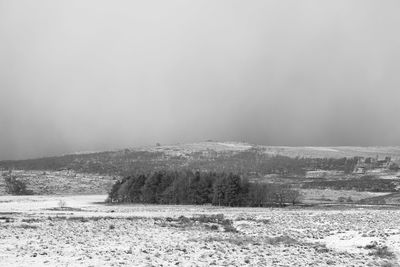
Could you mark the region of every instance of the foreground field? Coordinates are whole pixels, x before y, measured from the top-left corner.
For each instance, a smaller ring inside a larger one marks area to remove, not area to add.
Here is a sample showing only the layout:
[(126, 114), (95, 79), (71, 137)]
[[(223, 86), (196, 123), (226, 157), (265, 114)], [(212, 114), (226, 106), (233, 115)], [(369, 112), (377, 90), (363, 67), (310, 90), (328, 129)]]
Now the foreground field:
[(207, 206), (170, 206), (136, 205), (110, 206), (99, 203), (105, 199), (105, 195), (91, 196), (38, 196), (20, 197), (4, 196), (0, 198), (0, 258), (1, 266), (173, 266), (375, 266), (397, 266), (397, 260), (400, 256), (400, 210), (387, 208), (357, 207), (313, 209), (224, 208)]

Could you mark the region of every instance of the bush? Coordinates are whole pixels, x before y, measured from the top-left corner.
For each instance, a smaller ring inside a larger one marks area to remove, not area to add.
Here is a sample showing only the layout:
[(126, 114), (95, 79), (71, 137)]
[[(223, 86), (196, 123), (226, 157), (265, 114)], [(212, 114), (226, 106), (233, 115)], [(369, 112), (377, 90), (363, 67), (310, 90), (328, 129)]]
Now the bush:
[(398, 267), (398, 264), (397, 264), (390, 262), (385, 261), (385, 263), (384, 261), (381, 265), (381, 267)]
[(352, 200), (351, 196), (347, 197), (347, 198), (342, 196), (340, 197), (338, 197), (337, 202), (342, 203), (353, 203), (353, 198)]
[(207, 225), (204, 225), (206, 229), (214, 231), (218, 231), (219, 230), (219, 226), (215, 224), (209, 225), (210, 224), (205, 224)]
[(61, 199), (61, 200), (58, 201), (58, 207), (62, 209), (66, 207), (66, 201)]
[(378, 257), (383, 258), (394, 258), (394, 256), (395, 256), (393, 252), (389, 250), (387, 246), (382, 246), (384, 247), (376, 247), (373, 252), (370, 252), (369, 255)]
[[(181, 215), (178, 219), (180, 222), (185, 223), (189, 223), (191, 221), (189, 217), (188, 219), (186, 216)], [(171, 219), (167, 218), (170, 222), (172, 218)]]
[(286, 236), (280, 236), (269, 238), (266, 241), (266, 243), (273, 245), (280, 244), (284, 244), (288, 245), (300, 243), (295, 239), (290, 237), (285, 235)]
[(16, 227), (26, 229), (36, 229), (39, 227), (36, 225), (26, 224), (23, 224), (15, 226)]
[(234, 235), (236, 236), (226, 237), (227, 238), (220, 237), (216, 237), (212, 236), (205, 239), (203, 240), (207, 243), (216, 242), (221, 242), (221, 243), (225, 242), (233, 244), (239, 246), (250, 244), (255, 245), (259, 245), (260, 243), (253, 237), (240, 236)]
[(399, 165), (395, 163), (391, 163), (389, 167), (390, 170), (393, 171), (398, 171), (400, 169)]
[(237, 233), (239, 231), (231, 224), (225, 224), (224, 226), (223, 224), (224, 231), (227, 232)]
[(6, 185), (6, 192), (13, 195), (32, 195), (33, 193), (32, 191), (27, 189), (26, 184), (26, 183), (21, 180), (20, 180), (15, 177), (10, 175), (7, 175), (3, 177)]
[(221, 224), (225, 221), (224, 216), (224, 214), (213, 214), (209, 215), (201, 215), (197, 217), (193, 217), (192, 219), (199, 222), (204, 223), (221, 223)]

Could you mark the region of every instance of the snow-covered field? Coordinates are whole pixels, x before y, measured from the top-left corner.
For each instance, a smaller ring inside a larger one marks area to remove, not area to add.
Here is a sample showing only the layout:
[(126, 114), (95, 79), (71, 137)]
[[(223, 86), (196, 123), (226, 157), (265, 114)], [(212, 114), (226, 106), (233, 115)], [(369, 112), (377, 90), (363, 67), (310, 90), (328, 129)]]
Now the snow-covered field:
[(114, 205), (106, 205), (99, 203), (105, 199), (106, 195), (90, 195), (86, 196), (0, 196), (0, 266), (208, 266), (212, 265), (219, 266), (397, 266), (397, 261), (400, 257), (400, 210), (385, 208), (339, 208), (313, 209), (227, 208), (204, 206)]

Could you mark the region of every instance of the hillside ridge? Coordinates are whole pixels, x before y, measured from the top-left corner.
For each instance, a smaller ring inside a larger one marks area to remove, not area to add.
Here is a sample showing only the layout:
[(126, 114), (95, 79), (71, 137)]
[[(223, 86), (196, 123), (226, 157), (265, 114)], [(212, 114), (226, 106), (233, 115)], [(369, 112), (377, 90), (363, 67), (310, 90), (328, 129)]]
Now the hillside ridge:
[(244, 142), (222, 141), (224, 142), (212, 141), (203, 141), (205, 142), (184, 143), (160, 145), (131, 147), (131, 148), (100, 151), (83, 151), (51, 156), (24, 159), (10, 160), (0, 160), (0, 166), (10, 162), (16, 162), (43, 159), (47, 159), (74, 156), (85, 156), (103, 154), (120, 154), (128, 151), (145, 152), (162, 152), (173, 156), (207, 151), (224, 152), (228, 151), (233, 152), (242, 152), (248, 150), (255, 150), (262, 153), (292, 157), (328, 158), (359, 157), (376, 157), (383, 158), (390, 155), (395, 160), (400, 160), (400, 146), (272, 146), (253, 144)]

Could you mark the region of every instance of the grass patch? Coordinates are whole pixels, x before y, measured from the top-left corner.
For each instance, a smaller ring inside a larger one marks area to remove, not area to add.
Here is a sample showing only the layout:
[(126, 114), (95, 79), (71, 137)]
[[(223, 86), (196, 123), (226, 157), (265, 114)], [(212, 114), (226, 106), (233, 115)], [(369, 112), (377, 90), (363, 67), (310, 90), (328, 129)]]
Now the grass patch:
[(399, 267), (399, 265), (395, 263), (386, 261), (384, 262), (379, 266), (384, 267)]
[(382, 258), (387, 258), (391, 259), (395, 258), (395, 256), (393, 252), (389, 250), (387, 246), (379, 246), (377, 242), (373, 242), (363, 247), (366, 249), (372, 250), (368, 255), (377, 257)]
[(37, 229), (38, 227), (37, 225), (25, 224), (19, 224), (21, 225), (16, 225), (15, 228), (30, 229)]
[(226, 224), (222, 226), (224, 227), (223, 228), (225, 232), (237, 233), (239, 231), (231, 224)]
[(80, 216), (56, 216), (52, 217), (50, 216), (46, 218), (51, 221), (64, 221), (62, 220), (70, 221), (74, 221), (87, 222), (91, 221), (108, 220), (125, 220), (132, 221), (141, 220), (145, 220), (158, 219), (156, 218), (150, 218), (137, 216), (123, 217), (114, 217), (94, 216), (90, 216), (86, 217)]
[(27, 223), (33, 223), (41, 221), (40, 219), (36, 218), (25, 218), (21, 220), (22, 222)]
[[(296, 245), (298, 244), (303, 245), (307, 245), (307, 244), (299, 242), (299, 241), (295, 239), (288, 236), (282, 236), (262, 238), (244, 236), (242, 235), (234, 235), (236, 236), (224, 237), (216, 237), (212, 236), (202, 240), (206, 242), (206, 243), (211, 242), (225, 242), (240, 246), (247, 245), (251, 244), (256, 246), (269, 244), (274, 246), (282, 244), (287, 245)], [(193, 241), (198, 241), (196, 240), (190, 240)]]
[(260, 245), (260, 241), (259, 243), (255, 238), (242, 236), (237, 236), (233, 237), (209, 237), (203, 240), (207, 243), (212, 242), (225, 242), (233, 244), (239, 246), (247, 245), (249, 244), (256, 245)]
[(49, 208), (45, 210), (56, 211), (84, 211), (80, 208), (76, 208), (70, 207), (63, 206), (65, 207), (59, 207)]
[(223, 214), (216, 214), (206, 215), (202, 214), (197, 216), (191, 217), (189, 218), (185, 216), (181, 216), (177, 218), (173, 218), (169, 217), (163, 220), (156, 220), (158, 225), (162, 227), (168, 227), (183, 228), (192, 227), (199, 224), (203, 225), (207, 229), (215, 231), (220, 229), (220, 225), (224, 231), (227, 232), (238, 233), (237, 229), (233, 225), (232, 220), (226, 219)]
[(373, 248), (375, 249), (368, 254), (368, 255), (377, 257), (382, 258), (387, 258), (391, 259), (395, 257), (394, 253), (393, 252), (389, 250), (387, 246), (381, 246), (383, 247), (379, 247)]
[(269, 224), (272, 222), (268, 219), (259, 219), (252, 217), (246, 216), (248, 217), (244, 216), (240, 216), (236, 218), (235, 221), (251, 221), (264, 224)]
[(213, 223), (222, 224), (226, 223), (227, 219), (225, 219), (224, 214), (217, 214), (205, 215), (204, 214), (194, 217), (192, 217), (191, 220), (200, 222), (201, 223)]
[(218, 231), (219, 230), (219, 226), (214, 224), (210, 225), (205, 225), (205, 228), (213, 231)]
[(291, 237), (284, 235), (286, 236), (280, 236), (268, 238), (264, 240), (267, 243), (273, 245), (283, 244), (288, 245), (298, 244), (301, 243), (297, 240)]

